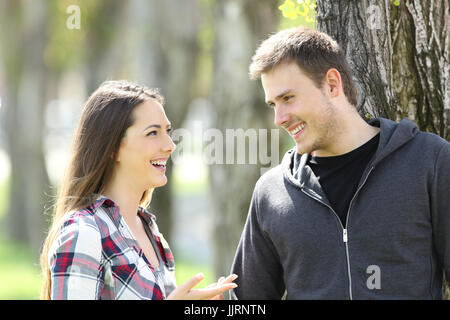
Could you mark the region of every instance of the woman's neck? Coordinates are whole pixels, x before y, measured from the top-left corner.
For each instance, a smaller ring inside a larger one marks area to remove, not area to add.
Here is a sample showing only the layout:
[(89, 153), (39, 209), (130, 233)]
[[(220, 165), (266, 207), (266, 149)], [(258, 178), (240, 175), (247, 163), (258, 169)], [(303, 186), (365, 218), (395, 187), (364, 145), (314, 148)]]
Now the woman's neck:
[(124, 181), (121, 181), (115, 176), (102, 193), (105, 196), (114, 201), (115, 204), (119, 206), (121, 215), (125, 220), (127, 224), (131, 227), (135, 226), (137, 222), (137, 215), (138, 209), (142, 196), (143, 192), (138, 191), (136, 187), (131, 186)]

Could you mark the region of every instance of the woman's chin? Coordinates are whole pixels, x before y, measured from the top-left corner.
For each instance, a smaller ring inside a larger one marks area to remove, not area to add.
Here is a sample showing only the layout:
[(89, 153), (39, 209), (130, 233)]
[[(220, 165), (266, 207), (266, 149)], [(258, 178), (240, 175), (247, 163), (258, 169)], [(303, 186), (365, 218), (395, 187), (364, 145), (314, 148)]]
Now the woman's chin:
[(164, 176), (157, 179), (152, 179), (152, 180), (149, 184), (148, 189), (152, 188), (156, 188), (161, 187), (167, 184), (168, 180), (166, 176), (164, 174)]

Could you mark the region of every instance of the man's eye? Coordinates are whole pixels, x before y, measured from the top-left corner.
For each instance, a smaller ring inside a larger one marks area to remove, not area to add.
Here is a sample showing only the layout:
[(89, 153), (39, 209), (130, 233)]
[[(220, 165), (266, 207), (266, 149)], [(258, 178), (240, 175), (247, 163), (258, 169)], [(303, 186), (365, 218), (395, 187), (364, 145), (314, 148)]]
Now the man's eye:
[(269, 103), (268, 102), (267, 107), (271, 109), (275, 108), (275, 104), (273, 103)]
[(290, 100), (293, 96), (285, 96), (284, 99), (284, 101), (286, 101)]

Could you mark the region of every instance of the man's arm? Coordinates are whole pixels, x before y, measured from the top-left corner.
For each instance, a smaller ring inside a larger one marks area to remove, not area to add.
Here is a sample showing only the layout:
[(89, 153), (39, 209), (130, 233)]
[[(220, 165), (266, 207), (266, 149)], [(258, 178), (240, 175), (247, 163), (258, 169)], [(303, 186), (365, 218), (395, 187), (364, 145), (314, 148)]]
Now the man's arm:
[(434, 241), (438, 256), (439, 261), (442, 265), (447, 280), (450, 280), (450, 143), (446, 143), (439, 151), (436, 163), (435, 168), (431, 193), (431, 209)]
[(237, 274), (238, 278), (234, 281), (239, 286), (231, 291), (231, 299), (249, 300), (254, 299), (266, 299), (277, 300), (281, 299), (284, 293), (285, 289), (283, 278), (283, 272), (278, 255), (271, 241), (261, 228), (258, 211), (257, 190), (255, 187), (246, 223), (240, 240), (232, 267), (232, 273)]

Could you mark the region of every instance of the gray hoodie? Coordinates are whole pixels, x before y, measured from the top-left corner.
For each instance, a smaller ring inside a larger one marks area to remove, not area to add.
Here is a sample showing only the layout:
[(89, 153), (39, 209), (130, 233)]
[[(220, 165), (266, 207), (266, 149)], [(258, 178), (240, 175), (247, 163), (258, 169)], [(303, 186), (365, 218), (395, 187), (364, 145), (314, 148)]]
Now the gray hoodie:
[(382, 118), (372, 120), (371, 125), (380, 127), (380, 141), (376, 152), (364, 172), (349, 207), (346, 229), (329, 203), (312, 170), (305, 165), (308, 155), (301, 155), (299, 179), (295, 179), (291, 171), (296, 148), (286, 152), (281, 164), (265, 173), (256, 183), (247, 219), (231, 270), (240, 277), (235, 281), (239, 286), (231, 294), (232, 299), (280, 299), (286, 291), (286, 299), (442, 299), (443, 271), (450, 279), (450, 143), (436, 135), (419, 131), (412, 121), (405, 119), (398, 123)]

